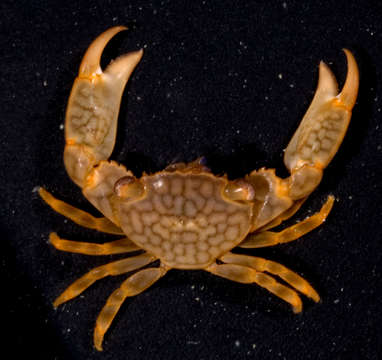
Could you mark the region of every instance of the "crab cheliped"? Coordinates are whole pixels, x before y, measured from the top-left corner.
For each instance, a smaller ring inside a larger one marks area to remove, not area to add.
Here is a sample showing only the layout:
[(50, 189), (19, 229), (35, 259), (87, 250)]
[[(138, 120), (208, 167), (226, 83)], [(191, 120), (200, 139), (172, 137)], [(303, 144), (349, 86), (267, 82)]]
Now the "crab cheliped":
[[(126, 54), (116, 59), (103, 71), (100, 66), (100, 59), (104, 48), (113, 36), (126, 28), (120, 26), (111, 28), (96, 38), (87, 51), (80, 66), (79, 74), (74, 83), (66, 110), (64, 163), (69, 176), (82, 190), (83, 194), (104, 216), (98, 218), (59, 200), (41, 187), (38, 193), (56, 211), (82, 226), (106, 233), (120, 235), (124, 238), (102, 244), (73, 241), (60, 238), (56, 233), (50, 233), (50, 241), (58, 250), (89, 255), (106, 255), (141, 251), (141, 253), (94, 268), (69, 286), (54, 302), (55, 307), (76, 297), (96, 281), (111, 275), (118, 275), (135, 271), (111, 294), (96, 320), (94, 332), (94, 346), (101, 351), (104, 335), (126, 297), (135, 296), (151, 286), (171, 269), (201, 269), (224, 278), (243, 283), (256, 283), (290, 304), (296, 314), (302, 311), (300, 293), (318, 302), (320, 297), (310, 284), (297, 274), (280, 264), (263, 258), (232, 253), (233, 248), (260, 248), (293, 241), (322, 224), (332, 208), (334, 197), (330, 195), (319, 212), (279, 232), (270, 231), (297, 211), (308, 196), (320, 183), (324, 170), (339, 148), (347, 129), (358, 92), (359, 76), (356, 62), (350, 51), (344, 49), (349, 70), (342, 90), (339, 94), (335, 77), (324, 63), (320, 62), (318, 86), (311, 104), (285, 151), (284, 162), (291, 175), (285, 179), (277, 177), (273, 169), (262, 169), (252, 172), (243, 179), (231, 181), (225, 176), (215, 176), (198, 160), (188, 164), (181, 163), (170, 165), (162, 171), (151, 175), (145, 174), (139, 179), (123, 166), (108, 160), (114, 147), (120, 103), (124, 87), (143, 54), (142, 50)], [(283, 282), (278, 282), (274, 276), (281, 278)]]

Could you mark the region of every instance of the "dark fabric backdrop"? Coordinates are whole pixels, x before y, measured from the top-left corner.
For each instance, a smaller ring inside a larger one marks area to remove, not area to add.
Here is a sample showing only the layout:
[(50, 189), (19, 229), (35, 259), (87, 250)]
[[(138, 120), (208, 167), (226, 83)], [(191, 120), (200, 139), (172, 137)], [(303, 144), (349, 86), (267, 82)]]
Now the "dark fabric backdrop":
[[(0, 106), (1, 296), (2, 352), (19, 359), (24, 351), (41, 359), (381, 359), (381, 212), (382, 6), (370, 1), (151, 1), (3, 1), (0, 5)], [(215, 277), (202, 271), (172, 271), (146, 292), (125, 302), (106, 337), (103, 353), (95, 352), (92, 343), (94, 320), (108, 296), (126, 277), (120, 276), (100, 281), (79, 297), (54, 311), (52, 302), (70, 283), (93, 267), (119, 257), (98, 258), (59, 252), (48, 243), (48, 232), (57, 231), (61, 236), (71, 239), (101, 242), (111, 238), (79, 227), (55, 213), (42, 202), (35, 190), (40, 185), (74, 205), (96, 214), (66, 174), (62, 161), (64, 141), (62, 128), (67, 100), (83, 54), (92, 40), (105, 29), (118, 24), (128, 25), (130, 30), (112, 41), (103, 58), (104, 64), (127, 51), (144, 48), (145, 53), (124, 94), (120, 117), (118, 137), (113, 159), (122, 162), (138, 176), (144, 171), (154, 172), (175, 161), (191, 161), (203, 154), (215, 174), (227, 172), (230, 178), (241, 177), (253, 170), (264, 166), (277, 169), (277, 175), (287, 176), (282, 160), (282, 153), (312, 99), (317, 82), (318, 63), (322, 59), (330, 65), (342, 86), (346, 73), (346, 61), (341, 49), (346, 47), (353, 51), (360, 68), (361, 78), (360, 94), (346, 138), (338, 153), (326, 171), (323, 181), (290, 224), (318, 210), (328, 194), (333, 193), (338, 200), (324, 226), (294, 243), (248, 252), (281, 262), (309, 280), (322, 296), (322, 302), (316, 305), (304, 297), (304, 312), (296, 317), (287, 304), (255, 285), (241, 285)]]

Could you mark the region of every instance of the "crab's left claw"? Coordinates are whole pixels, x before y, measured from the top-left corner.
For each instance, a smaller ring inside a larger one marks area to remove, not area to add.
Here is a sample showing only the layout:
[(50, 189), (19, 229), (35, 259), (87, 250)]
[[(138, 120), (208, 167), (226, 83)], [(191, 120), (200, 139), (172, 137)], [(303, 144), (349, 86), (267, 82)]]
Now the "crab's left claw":
[(80, 187), (84, 187), (86, 178), (92, 168), (100, 162), (109, 158), (114, 147), (119, 109), (123, 90), (130, 76), (143, 54), (142, 50), (129, 53), (114, 60), (103, 72), (100, 66), (100, 60), (103, 50), (112, 37), (127, 28), (118, 26), (109, 29), (96, 38), (87, 50), (80, 67), (79, 74), (74, 83), (69, 100), (66, 113), (65, 130), (66, 145), (64, 155), (64, 160), (67, 172), (73, 181)]
[(359, 74), (357, 65), (352, 53), (348, 50), (344, 49), (347, 58), (348, 68), (347, 77), (342, 91), (338, 94), (336, 79), (325, 63), (320, 62), (318, 87), (312, 102), (308, 110), (285, 151), (284, 162), (292, 175), (288, 178), (289, 196), (294, 200), (302, 198), (310, 194), (321, 181), (323, 170), (329, 163), (337, 151), (343, 139), (350, 121), (352, 109), (355, 103), (358, 91), (359, 81)]

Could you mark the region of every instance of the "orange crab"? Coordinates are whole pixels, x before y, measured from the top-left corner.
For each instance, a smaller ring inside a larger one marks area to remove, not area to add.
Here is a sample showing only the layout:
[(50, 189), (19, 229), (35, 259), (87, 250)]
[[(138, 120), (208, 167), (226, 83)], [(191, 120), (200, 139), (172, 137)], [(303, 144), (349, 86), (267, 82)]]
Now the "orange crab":
[[(127, 278), (109, 297), (97, 319), (94, 331), (94, 346), (101, 351), (104, 336), (125, 298), (139, 294), (161, 278), (169, 269), (202, 269), (219, 276), (241, 283), (256, 283), (290, 304), (296, 314), (302, 311), (302, 303), (297, 291), (318, 302), (320, 297), (307, 281), (282, 265), (262, 258), (231, 253), (234, 247), (249, 248), (266, 247), (295, 240), (322, 224), (332, 208), (334, 197), (330, 195), (318, 213), (280, 232), (268, 231), (292, 216), (320, 182), (325, 168), (336, 153), (346, 132), (357, 96), (359, 79), (357, 64), (350, 51), (344, 49), (348, 64), (348, 73), (343, 89), (339, 94), (335, 78), (324, 62), (320, 63), (318, 88), (307, 112), (285, 151), (284, 162), (291, 175), (286, 180), (276, 176), (274, 170), (264, 168), (252, 172), (242, 180), (230, 181), (224, 176), (215, 176), (198, 161), (171, 165), (162, 171), (151, 175), (144, 174), (139, 180), (123, 166), (108, 160), (115, 143), (118, 114), (122, 93), (130, 75), (142, 57), (142, 50), (123, 55), (114, 61), (103, 72), (100, 66), (100, 58), (104, 48), (111, 38), (126, 27), (118, 26), (105, 31), (91, 44), (84, 57), (72, 89), (66, 113), (64, 163), (70, 178), (81, 188), (84, 195), (105, 217), (97, 218), (57, 199), (44, 189), (39, 190), (41, 197), (56, 211), (80, 225), (106, 233), (124, 235), (122, 239), (101, 244), (64, 240), (54, 233), (50, 233), (50, 242), (59, 250), (90, 255), (106, 255), (144, 250), (141, 254), (107, 264), (93, 269), (69, 286), (54, 302), (55, 307), (76, 297), (96, 281), (110, 275), (117, 275), (139, 270)], [(278, 276), (289, 286), (278, 283), (272, 275)], [(155, 261), (160, 265), (153, 267), (145, 267)]]

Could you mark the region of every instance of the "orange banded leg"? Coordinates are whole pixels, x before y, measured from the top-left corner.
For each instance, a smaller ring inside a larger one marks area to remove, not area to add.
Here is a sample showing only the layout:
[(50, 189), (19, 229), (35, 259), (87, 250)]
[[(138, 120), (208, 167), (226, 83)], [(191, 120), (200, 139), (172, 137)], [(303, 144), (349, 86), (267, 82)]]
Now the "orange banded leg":
[(76, 297), (98, 280), (111, 275), (119, 275), (142, 267), (154, 261), (156, 258), (148, 253), (112, 262), (102, 266), (97, 267), (93, 269), (70, 285), (53, 303), (54, 307), (57, 307), (63, 303)]
[(97, 230), (106, 233), (113, 234), (122, 235), (124, 234), (122, 230), (108, 219), (104, 217), (100, 218), (97, 218), (84, 211), (70, 205), (56, 198), (50, 193), (44, 189), (40, 187), (39, 192), (42, 199), (54, 210), (60, 214), (68, 218), (79, 225), (88, 228)]
[(94, 331), (94, 345), (98, 351), (102, 351), (102, 344), (104, 336), (125, 299), (136, 295), (144, 291), (162, 277), (168, 271), (160, 266), (159, 268), (152, 268), (144, 269), (134, 274), (125, 280), (120, 287), (111, 294), (96, 320), (96, 325)]
[(63, 251), (88, 255), (109, 255), (114, 254), (125, 253), (139, 250), (141, 249), (127, 238), (120, 239), (106, 243), (100, 244), (84, 242), (73, 241), (60, 238), (56, 233), (51, 233), (49, 239), (53, 246), (57, 249)]
[(264, 259), (259, 257), (255, 257), (243, 255), (239, 255), (231, 253), (227, 253), (220, 258), (220, 260), (226, 263), (235, 264), (244, 266), (252, 268), (257, 271), (262, 272), (267, 272), (271, 274), (279, 276), (283, 280), (294, 288), (312, 299), (317, 303), (320, 299), (318, 294), (307, 281), (297, 274), (284, 266), (276, 262)]
[(334, 202), (334, 196), (329, 196), (327, 200), (319, 212), (290, 227), (287, 228), (280, 232), (265, 231), (248, 235), (246, 239), (238, 246), (245, 248), (255, 248), (266, 247), (293, 241), (301, 237), (319, 226), (324, 222), (331, 210)]
[(275, 279), (268, 275), (246, 266), (235, 264), (211, 264), (206, 270), (214, 274), (230, 280), (242, 283), (255, 283), (271, 292), (278, 297), (289, 303), (292, 306), (294, 313), (298, 313), (302, 311), (302, 303), (300, 298), (296, 292), (288, 287), (277, 282)]

